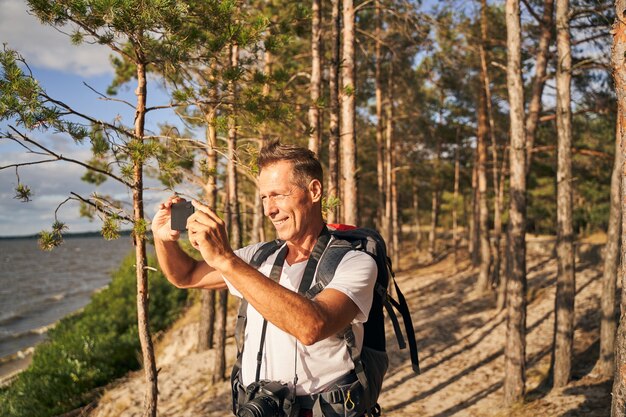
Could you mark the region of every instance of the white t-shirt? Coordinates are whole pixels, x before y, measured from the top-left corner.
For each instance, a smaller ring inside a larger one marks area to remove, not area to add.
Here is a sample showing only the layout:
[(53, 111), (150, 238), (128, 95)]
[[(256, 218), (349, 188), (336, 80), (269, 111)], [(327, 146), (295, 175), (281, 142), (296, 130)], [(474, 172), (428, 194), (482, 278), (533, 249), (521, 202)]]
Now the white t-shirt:
[[(288, 384), (291, 388), (296, 372), (298, 378), (296, 388), (296, 395), (314, 394), (323, 391), (354, 368), (344, 340), (335, 335), (309, 346), (304, 346), (293, 336), (284, 332), (268, 321), (260, 375), (260, 379), (272, 380)], [(372, 302), (377, 272), (376, 262), (367, 254), (359, 251), (350, 251), (342, 259), (331, 282), (326, 286), (344, 293), (357, 305), (359, 311), (352, 323), (352, 328), (355, 335), (357, 349), (361, 349), (363, 338), (363, 324), (367, 319)], [(263, 318), (249, 303), (247, 311), (247, 321), (244, 338), (244, 349), (242, 361), (242, 383), (246, 386), (254, 381), (257, 367), (256, 357), (259, 351)], [(279, 283), (284, 287), (296, 292), (303, 276), (307, 261), (292, 264), (284, 263)], [(262, 243), (239, 249), (234, 253), (248, 263)], [(265, 275), (269, 276), (279, 249), (260, 266), (259, 271)], [(232, 295), (241, 299), (241, 295), (226, 278), (226, 283)]]

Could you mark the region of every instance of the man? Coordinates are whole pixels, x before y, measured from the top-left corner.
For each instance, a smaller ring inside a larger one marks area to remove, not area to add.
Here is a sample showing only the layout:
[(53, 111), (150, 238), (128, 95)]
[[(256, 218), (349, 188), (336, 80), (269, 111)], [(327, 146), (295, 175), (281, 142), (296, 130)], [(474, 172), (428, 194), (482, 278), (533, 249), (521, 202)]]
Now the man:
[[(189, 243), (202, 254), (203, 261), (192, 260), (177, 244), (180, 234), (170, 228), (170, 206), (181, 199), (173, 198), (162, 204), (152, 223), (157, 257), (164, 273), (173, 284), (182, 288), (229, 289), (232, 294), (248, 301), (248, 308), (242, 361), (241, 380), (244, 387), (254, 382), (258, 366), (261, 380), (277, 381), (287, 385), (302, 397), (331, 390), (351, 376), (354, 367), (344, 339), (336, 335), (351, 324), (357, 341), (356, 346), (360, 349), (363, 337), (363, 325), (369, 314), (377, 272), (375, 261), (362, 251), (351, 251), (342, 259), (331, 282), (312, 300), (297, 293), (308, 260), (321, 234), (327, 233), (322, 214), (323, 177), (321, 165), (312, 152), (304, 148), (272, 142), (260, 151), (258, 184), (265, 214), (274, 225), (278, 238), (286, 242), (286, 254), (278, 283), (268, 278), (280, 251), (270, 255), (257, 270), (248, 264), (261, 244), (252, 245), (235, 251), (231, 249), (223, 221), (210, 209), (196, 201), (192, 202), (196, 210), (187, 220)], [(263, 320), (268, 322), (265, 334), (261, 366), (256, 359), (262, 339)], [(300, 415), (312, 415), (304, 411)]]

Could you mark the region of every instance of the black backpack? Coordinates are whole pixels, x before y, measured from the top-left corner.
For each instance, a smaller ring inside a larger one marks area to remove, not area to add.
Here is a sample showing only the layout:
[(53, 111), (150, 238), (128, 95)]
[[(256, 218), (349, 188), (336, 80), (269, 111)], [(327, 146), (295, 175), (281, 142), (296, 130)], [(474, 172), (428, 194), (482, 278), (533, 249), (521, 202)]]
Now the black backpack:
[[(321, 401), (336, 402), (343, 406), (348, 399), (357, 408), (355, 414), (379, 415), (380, 411), (377, 401), (388, 365), (383, 306), (386, 310), (393, 325), (400, 349), (406, 349), (406, 343), (394, 308), (401, 314), (409, 347), (413, 370), (416, 374), (420, 373), (417, 349), (411, 316), (406, 301), (395, 280), (390, 259), (387, 255), (385, 242), (376, 230), (343, 225), (328, 225), (328, 231), (332, 237), (322, 252), (314, 250), (311, 256), (314, 262), (309, 262), (303, 276), (303, 281), (315, 282), (303, 295), (311, 299), (324, 289), (332, 279), (339, 264), (346, 253), (353, 250), (363, 251), (375, 260), (378, 270), (373, 299), (368, 318), (364, 325), (364, 337), (362, 349), (359, 356), (355, 351), (355, 339), (351, 327), (342, 333), (354, 364), (354, 369), (360, 389), (349, 398), (344, 398), (343, 393), (323, 393)], [(236, 393), (235, 380), (239, 380), (243, 347), (242, 343), (247, 311), (247, 302), (242, 299), (235, 332), (238, 351), (237, 360), (231, 376), (234, 397)], [(251, 258), (250, 265), (257, 268), (272, 254), (284, 244), (280, 239), (264, 243)], [(392, 298), (388, 291), (392, 286), (397, 299)], [(338, 415), (345, 415), (341, 411)]]

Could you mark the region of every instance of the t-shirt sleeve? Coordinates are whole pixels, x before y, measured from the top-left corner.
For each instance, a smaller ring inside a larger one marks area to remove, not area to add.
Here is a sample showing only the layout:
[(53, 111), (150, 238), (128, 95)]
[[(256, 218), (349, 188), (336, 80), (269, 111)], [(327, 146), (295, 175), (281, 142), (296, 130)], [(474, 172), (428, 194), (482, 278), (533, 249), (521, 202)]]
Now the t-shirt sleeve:
[(326, 288), (331, 288), (339, 291), (345, 294), (356, 304), (359, 309), (354, 321), (364, 323), (367, 319), (372, 303), (374, 290), (377, 274), (377, 266), (375, 260), (369, 255), (363, 252), (357, 251), (349, 251), (343, 258), (337, 268), (334, 276)]
[[(234, 251), (235, 255), (236, 255), (247, 263), (249, 263), (256, 252), (261, 246), (263, 242), (251, 245), (238, 249)], [(234, 297), (242, 298), (241, 293), (230, 283), (226, 277), (223, 277), (226, 284), (231, 295), (236, 296)]]

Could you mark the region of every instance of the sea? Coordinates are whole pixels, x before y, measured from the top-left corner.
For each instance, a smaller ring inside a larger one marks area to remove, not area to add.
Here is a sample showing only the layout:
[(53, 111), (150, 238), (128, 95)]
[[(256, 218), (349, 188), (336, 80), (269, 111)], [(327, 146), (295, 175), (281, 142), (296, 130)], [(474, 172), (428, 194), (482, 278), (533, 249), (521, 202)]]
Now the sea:
[(45, 338), (47, 330), (63, 317), (80, 309), (88, 303), (92, 294), (108, 285), (111, 280), (111, 273), (117, 269), (124, 258), (133, 250), (131, 238), (125, 235), (116, 240), (107, 241), (100, 236), (66, 237), (62, 245), (49, 253), (39, 249), (36, 238), (22, 238), (0, 239), (0, 364), (30, 348)]

